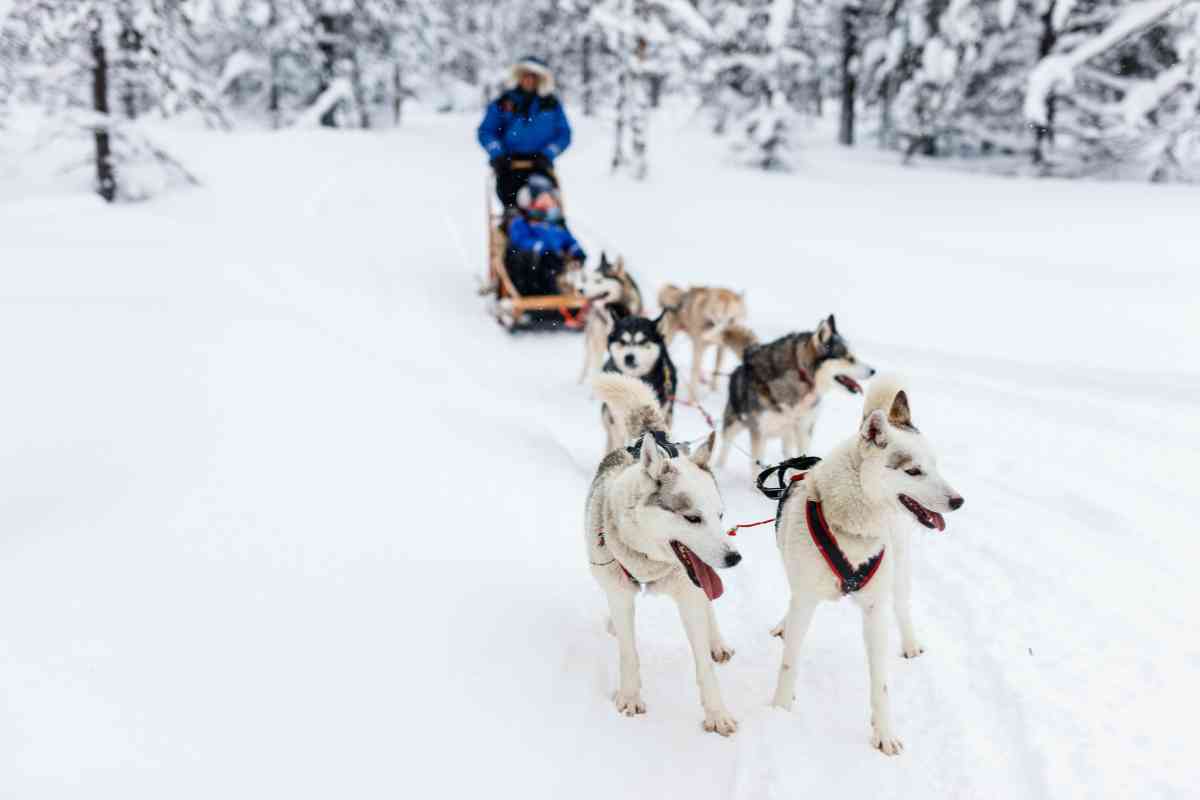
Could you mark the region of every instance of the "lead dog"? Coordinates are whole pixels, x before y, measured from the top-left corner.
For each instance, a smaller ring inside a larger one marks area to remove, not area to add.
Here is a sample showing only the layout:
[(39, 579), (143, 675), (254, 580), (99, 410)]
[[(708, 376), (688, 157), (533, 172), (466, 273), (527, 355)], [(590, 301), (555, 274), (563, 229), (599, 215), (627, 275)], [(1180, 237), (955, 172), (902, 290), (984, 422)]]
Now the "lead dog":
[(702, 375), (702, 366), (704, 355), (710, 347), (716, 346), (716, 358), (711, 385), (715, 387), (727, 345), (723, 337), (729, 327), (743, 324), (747, 313), (744, 296), (729, 289), (713, 287), (692, 287), (685, 291), (669, 283), (659, 291), (658, 300), (660, 307), (668, 310), (668, 326), (664, 337), (669, 345), (676, 333), (683, 332), (690, 338), (692, 349), (692, 365), (688, 384), (689, 398), (694, 402), (699, 399), (699, 387), (707, 382)]
[(711, 601), (724, 591), (715, 569), (736, 566), (742, 556), (727, 543), (722, 526), (723, 502), (708, 464), (716, 437), (712, 433), (700, 448), (689, 455), (685, 446), (668, 442), (663, 415), (653, 392), (642, 381), (614, 374), (601, 374), (594, 378), (595, 392), (617, 416), (637, 444), (613, 450), (601, 462), (586, 501), (584, 535), (591, 572), (606, 595), (611, 616), (609, 630), (618, 638), (620, 679), (614, 701), (619, 712), (630, 717), (645, 712), (634, 626), (634, 605), (640, 589), (669, 596), (676, 602), (693, 655), (706, 729), (729, 737), (738, 725), (724, 705), (712, 662), (726, 662), (734, 655), (721, 636)]
[(722, 448), (717, 466), (724, 466), (734, 439), (743, 428), (750, 431), (752, 462), (750, 466), (752, 482), (760, 469), (766, 443), (769, 438), (782, 438), (785, 458), (807, 452), (816, 419), (819, 404), (825, 392), (836, 383), (850, 393), (862, 393), (859, 381), (871, 378), (876, 370), (859, 361), (837, 329), (835, 318), (831, 315), (819, 323), (815, 331), (789, 334), (765, 345), (754, 345), (747, 338), (743, 362), (731, 375), (723, 421)]
[(944, 513), (961, 508), (965, 499), (940, 476), (932, 447), (913, 424), (907, 394), (895, 379), (879, 379), (866, 400), (861, 430), (803, 476), (803, 481), (790, 483), (780, 503), (776, 537), (791, 589), (790, 607), (775, 634), (784, 636), (784, 649), (773, 705), (789, 710), (793, 704), (799, 649), (818, 603), (848, 596), (861, 608), (870, 680), (872, 745), (886, 754), (896, 756), (903, 748), (892, 722), (887, 683), (887, 611), (894, 598), (906, 656), (921, 653), (913, 633), (909, 603), (911, 580), (908, 546), (912, 520), (930, 529), (945, 530)]

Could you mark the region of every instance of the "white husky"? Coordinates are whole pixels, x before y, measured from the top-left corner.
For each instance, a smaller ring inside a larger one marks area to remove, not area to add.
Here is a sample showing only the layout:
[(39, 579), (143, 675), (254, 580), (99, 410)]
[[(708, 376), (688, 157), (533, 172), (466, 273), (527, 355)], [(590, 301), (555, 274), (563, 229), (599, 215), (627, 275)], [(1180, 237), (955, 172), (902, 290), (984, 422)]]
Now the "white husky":
[(644, 713), (634, 620), (635, 602), (640, 588), (675, 599), (693, 655), (704, 715), (703, 728), (727, 736), (735, 733), (738, 725), (724, 705), (712, 662), (727, 662), (734, 654), (720, 635), (711, 601), (722, 594), (723, 584), (713, 568), (734, 567), (742, 558), (726, 541), (722, 526), (723, 504), (715, 479), (707, 467), (716, 437), (712, 435), (693, 453), (666, 440), (664, 417), (652, 388), (639, 380), (612, 373), (594, 377), (594, 390), (616, 417), (624, 419), (624, 430), (638, 441), (632, 447), (613, 450), (601, 462), (586, 502), (584, 537), (592, 574), (606, 593), (611, 617), (609, 629), (619, 641), (619, 687), (614, 699), (619, 712), (629, 716)]
[(789, 710), (794, 700), (798, 651), (818, 603), (850, 596), (862, 609), (870, 680), (870, 700), (874, 747), (892, 756), (903, 750), (891, 718), (887, 684), (887, 613), (893, 594), (906, 657), (922, 653), (913, 631), (910, 604), (911, 572), (908, 549), (912, 518), (927, 528), (945, 529), (942, 513), (960, 508), (965, 500), (939, 474), (932, 448), (912, 423), (907, 394), (895, 378), (877, 380), (868, 395), (859, 434), (840, 445), (797, 484), (783, 502), (778, 521), (777, 538), (791, 590), (790, 606), (782, 624), (773, 632), (784, 637), (784, 652), (773, 704)]

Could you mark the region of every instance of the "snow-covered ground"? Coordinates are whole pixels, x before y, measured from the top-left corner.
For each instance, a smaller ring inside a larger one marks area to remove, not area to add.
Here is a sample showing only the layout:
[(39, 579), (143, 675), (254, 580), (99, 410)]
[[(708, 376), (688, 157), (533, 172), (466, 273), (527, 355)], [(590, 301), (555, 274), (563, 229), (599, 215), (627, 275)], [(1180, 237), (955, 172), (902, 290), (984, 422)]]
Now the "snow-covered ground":
[[(0, 168), (0, 358), (7, 387), (0, 400), (0, 693), (0, 796), (34, 798), (427, 797), (1131, 797), (1195, 796), (1198, 642), (1195, 453), (1200, 450), (1199, 193), (1195, 188), (1001, 179), (897, 165), (888, 157), (812, 145), (797, 175), (764, 175), (719, 164), (714, 144), (685, 120), (656, 122), (652, 179), (644, 185), (606, 176), (608, 129), (584, 124), (561, 166), (571, 217), (586, 247), (622, 252), (650, 296), (664, 280), (745, 287), (753, 325), (764, 338), (808, 328), (829, 311), (864, 359), (911, 375), (914, 417), (940, 449), (944, 473), (968, 498), (943, 535), (917, 534), (916, 616), (928, 653), (891, 664), (894, 711), (907, 751), (893, 760), (869, 749), (866, 669), (857, 613), (849, 604), (822, 607), (806, 640), (794, 714), (768, 709), (780, 648), (767, 632), (786, 606), (785, 584), (768, 527), (745, 531), (717, 613), (737, 656), (717, 673), (742, 730), (730, 741), (704, 732), (686, 642), (670, 602), (650, 597), (638, 614), (648, 716), (622, 719), (611, 706), (617, 655), (581, 547), (581, 502), (603, 445), (596, 406), (575, 379), (582, 355), (578, 336), (503, 334), (473, 293), (483, 262), (482, 164), (468, 116), (414, 116), (399, 131), (163, 134), (206, 185), (140, 205), (106, 208), (74, 176), (48, 179), (39, 160)], [(737, 453), (721, 477), (729, 520), (761, 520), (773, 507), (746, 487), (746, 462)], [(857, 401), (832, 396), (816, 431), (818, 453), (855, 430)], [(705, 429), (695, 411), (679, 409), (676, 436), (691, 439)]]

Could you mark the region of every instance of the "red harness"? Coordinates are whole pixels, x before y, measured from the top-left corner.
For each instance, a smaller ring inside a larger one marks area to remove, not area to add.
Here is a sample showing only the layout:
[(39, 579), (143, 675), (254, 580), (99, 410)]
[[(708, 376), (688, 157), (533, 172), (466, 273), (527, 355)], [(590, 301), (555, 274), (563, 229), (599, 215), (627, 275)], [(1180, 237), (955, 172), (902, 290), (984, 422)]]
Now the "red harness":
[[(851, 564), (839, 546), (824, 517), (822, 504), (810, 499), (806, 506), (806, 520), (811, 539), (832, 572), (838, 577), (843, 594), (850, 594), (864, 588), (872, 579), (881, 565), (885, 552), (885, 547), (865, 562), (856, 567)], [(773, 522), (777, 523), (790, 491), (796, 482), (804, 480), (806, 472), (792, 476), (786, 488), (781, 488), (778, 495), (779, 501), (779, 511), (776, 517), (756, 522), (736, 525), (727, 532), (729, 536), (735, 536), (738, 529), (758, 526)], [(760, 489), (763, 480), (760, 476)]]
[[(624, 564), (620, 563), (614, 556), (610, 561), (601, 563), (591, 562), (593, 566), (606, 566), (614, 562), (618, 563), (625, 575), (636, 585), (640, 586), (641, 584), (629, 571)], [(601, 549), (605, 547), (605, 534), (603, 530), (597, 531), (598, 541), (598, 545)]]
[(808, 500), (806, 507), (806, 518), (811, 538), (831, 570), (839, 578), (843, 594), (850, 594), (864, 588), (873, 578), (882, 562), (885, 552), (884, 548), (856, 568), (852, 566), (838, 545), (824, 518), (822, 505), (818, 501)]

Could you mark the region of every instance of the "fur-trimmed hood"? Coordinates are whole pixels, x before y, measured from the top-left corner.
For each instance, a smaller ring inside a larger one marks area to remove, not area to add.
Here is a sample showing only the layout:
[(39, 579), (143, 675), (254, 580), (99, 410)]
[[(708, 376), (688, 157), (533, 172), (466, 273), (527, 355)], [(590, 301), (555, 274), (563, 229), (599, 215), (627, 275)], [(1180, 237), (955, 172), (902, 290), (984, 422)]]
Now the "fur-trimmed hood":
[(532, 56), (526, 56), (512, 65), (509, 76), (509, 88), (516, 87), (518, 83), (518, 77), (521, 72), (528, 72), (536, 74), (539, 78), (538, 89), (538, 94), (544, 97), (554, 94), (556, 86), (553, 74), (548, 65), (540, 59)]

